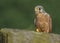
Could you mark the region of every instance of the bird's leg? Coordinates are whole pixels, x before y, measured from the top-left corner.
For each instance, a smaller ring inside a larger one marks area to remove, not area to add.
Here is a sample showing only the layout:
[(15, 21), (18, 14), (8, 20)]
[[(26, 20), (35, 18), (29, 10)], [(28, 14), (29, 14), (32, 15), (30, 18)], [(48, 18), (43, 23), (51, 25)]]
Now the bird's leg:
[(38, 28), (35, 30), (38, 32), (40, 32)]
[(36, 28), (36, 32), (41, 32), (40, 28)]

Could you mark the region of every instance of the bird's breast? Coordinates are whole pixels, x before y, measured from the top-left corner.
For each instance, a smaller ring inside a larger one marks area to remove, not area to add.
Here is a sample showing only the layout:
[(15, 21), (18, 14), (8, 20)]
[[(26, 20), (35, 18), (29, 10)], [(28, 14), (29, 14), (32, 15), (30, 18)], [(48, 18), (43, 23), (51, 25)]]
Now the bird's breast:
[(46, 22), (47, 22), (47, 18), (48, 19), (46, 15), (42, 14), (38, 14), (37, 17), (37, 21), (43, 22), (41, 21)]

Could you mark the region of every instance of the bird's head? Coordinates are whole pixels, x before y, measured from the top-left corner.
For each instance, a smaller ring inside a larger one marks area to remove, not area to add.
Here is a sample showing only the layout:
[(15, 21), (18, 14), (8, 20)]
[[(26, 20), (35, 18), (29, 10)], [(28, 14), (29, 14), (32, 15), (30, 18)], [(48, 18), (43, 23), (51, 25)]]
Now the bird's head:
[(39, 5), (35, 7), (35, 12), (36, 14), (41, 13), (44, 11), (43, 8), (44, 10), (43, 6)]

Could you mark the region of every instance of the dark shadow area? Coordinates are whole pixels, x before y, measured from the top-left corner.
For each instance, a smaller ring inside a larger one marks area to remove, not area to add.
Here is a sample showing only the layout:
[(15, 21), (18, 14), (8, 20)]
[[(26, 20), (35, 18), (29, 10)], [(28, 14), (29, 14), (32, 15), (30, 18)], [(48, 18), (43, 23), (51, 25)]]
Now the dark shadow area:
[(8, 34), (3, 34), (1, 31), (0, 33), (0, 43), (8, 43)]

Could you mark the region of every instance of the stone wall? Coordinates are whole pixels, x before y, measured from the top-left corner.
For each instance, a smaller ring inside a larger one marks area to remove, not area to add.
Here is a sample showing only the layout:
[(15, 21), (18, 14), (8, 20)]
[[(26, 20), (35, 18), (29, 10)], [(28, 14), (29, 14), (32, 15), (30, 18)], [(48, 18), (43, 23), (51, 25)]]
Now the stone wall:
[[(0, 34), (0, 39), (1, 43), (60, 43), (60, 35), (51, 33), (45, 33), (32, 31), (26, 30), (21, 30), (15, 29), (11, 29), (3, 28), (5, 29), (1, 29), (1, 31), (2, 33)], [(2, 41), (2, 35), (1, 37), (2, 34), (3, 33), (3, 39)], [(3, 40), (4, 42), (2, 42)]]

